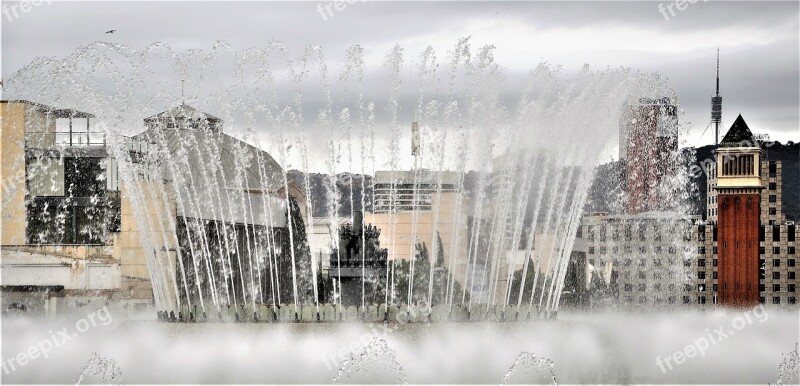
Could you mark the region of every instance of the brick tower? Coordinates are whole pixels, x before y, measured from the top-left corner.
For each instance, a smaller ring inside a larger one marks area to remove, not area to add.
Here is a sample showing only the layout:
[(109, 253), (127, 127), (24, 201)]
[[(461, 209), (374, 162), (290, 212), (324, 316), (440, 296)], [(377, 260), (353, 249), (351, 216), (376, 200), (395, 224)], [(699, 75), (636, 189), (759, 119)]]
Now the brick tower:
[(719, 296), (719, 304), (733, 306), (750, 306), (759, 304), (759, 244), (760, 212), (761, 170), (760, 166), (762, 151), (740, 114), (716, 150), (718, 183), (716, 187), (718, 196)]

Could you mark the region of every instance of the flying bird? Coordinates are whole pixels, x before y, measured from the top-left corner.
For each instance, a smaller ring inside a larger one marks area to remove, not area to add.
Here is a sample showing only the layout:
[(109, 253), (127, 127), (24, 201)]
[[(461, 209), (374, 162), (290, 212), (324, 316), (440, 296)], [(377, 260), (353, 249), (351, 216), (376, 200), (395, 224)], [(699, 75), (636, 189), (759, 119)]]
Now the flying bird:
[(111, 29), (113, 30), (106, 31), (105, 34), (112, 34), (116, 32), (118, 30), (114, 29)]

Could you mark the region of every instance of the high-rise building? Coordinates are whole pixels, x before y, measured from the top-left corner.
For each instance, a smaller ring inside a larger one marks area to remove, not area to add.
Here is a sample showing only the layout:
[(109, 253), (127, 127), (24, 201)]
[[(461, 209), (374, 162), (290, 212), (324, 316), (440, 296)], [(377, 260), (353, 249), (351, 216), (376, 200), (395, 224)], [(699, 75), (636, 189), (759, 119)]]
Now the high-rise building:
[(665, 97), (660, 99), (640, 98), (637, 105), (631, 106), (623, 116), (623, 121), (620, 128), (620, 159), (624, 159), (626, 171), (626, 201), (625, 210), (626, 214), (635, 214), (648, 211), (669, 209), (671, 202), (668, 189), (662, 182), (675, 171), (675, 157), (678, 147), (678, 128), (676, 104), (669, 98)]
[[(690, 263), (695, 277), (692, 284), (693, 299), (688, 295), (684, 297), (684, 302), (737, 305), (760, 303), (792, 306), (797, 304), (796, 285), (796, 245), (797, 229), (795, 224), (786, 220), (782, 210), (782, 165), (780, 161), (767, 160), (763, 158), (759, 145), (749, 133), (749, 129), (740, 115), (716, 152), (717, 160), (709, 170), (708, 183), (708, 207), (706, 224), (700, 226), (701, 243), (698, 247), (698, 258)], [(731, 287), (736, 291), (737, 286), (746, 293), (731, 293)]]
[(759, 304), (759, 236), (761, 191), (763, 188), (760, 177), (762, 152), (743, 118), (739, 115), (716, 151), (717, 161), (717, 179), (716, 186), (719, 211), (718, 215), (719, 287), (719, 303), (727, 305), (748, 305)]

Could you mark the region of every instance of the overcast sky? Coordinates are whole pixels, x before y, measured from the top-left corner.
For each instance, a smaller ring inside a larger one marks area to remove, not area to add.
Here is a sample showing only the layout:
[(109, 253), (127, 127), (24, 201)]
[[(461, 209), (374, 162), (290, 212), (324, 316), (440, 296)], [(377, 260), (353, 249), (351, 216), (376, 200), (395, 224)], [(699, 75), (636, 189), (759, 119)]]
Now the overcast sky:
[[(364, 48), (366, 63), (380, 63), (385, 53), (396, 43), (415, 55), (430, 44), (442, 54), (462, 37), (471, 36), (474, 45), (494, 44), (496, 61), (504, 66), (510, 79), (517, 74), (524, 75), (542, 61), (563, 65), (566, 70), (576, 70), (587, 63), (597, 67), (622, 66), (645, 72), (659, 72), (672, 83), (690, 128), (683, 145), (701, 145), (713, 142), (711, 130), (700, 138), (709, 121), (710, 97), (714, 91), (716, 48), (721, 52), (721, 93), (723, 97), (723, 127), (728, 127), (740, 112), (755, 133), (768, 133), (775, 140), (800, 140), (800, 122), (798, 118), (800, 81), (800, 9), (797, 2), (697, 2), (680, 11), (670, 1), (626, 2), (404, 2), (358, 1), (337, 10), (323, 2), (169, 2), (54, 2), (23, 9), (19, 3), (3, 1), (2, 30), (2, 76), (4, 80), (38, 56), (62, 58), (79, 47), (98, 41), (116, 42), (141, 49), (156, 41), (170, 44), (175, 50), (208, 49), (219, 39), (238, 49), (263, 46), (268, 40), (284, 41), (290, 49), (299, 52), (308, 45), (322, 45), (327, 58), (342, 59), (347, 48), (358, 43)], [(118, 30), (113, 34), (103, 34), (110, 29)]]

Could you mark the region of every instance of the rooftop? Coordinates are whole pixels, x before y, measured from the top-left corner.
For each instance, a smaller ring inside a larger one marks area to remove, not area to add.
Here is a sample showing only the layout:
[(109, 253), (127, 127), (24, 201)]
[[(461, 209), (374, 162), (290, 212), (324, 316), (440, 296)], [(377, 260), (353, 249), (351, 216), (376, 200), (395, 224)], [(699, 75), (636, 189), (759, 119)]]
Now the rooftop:
[(720, 143), (720, 147), (757, 147), (758, 143), (755, 139), (750, 129), (740, 114), (739, 114), (733, 124)]

